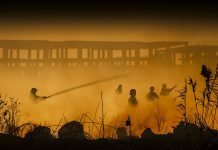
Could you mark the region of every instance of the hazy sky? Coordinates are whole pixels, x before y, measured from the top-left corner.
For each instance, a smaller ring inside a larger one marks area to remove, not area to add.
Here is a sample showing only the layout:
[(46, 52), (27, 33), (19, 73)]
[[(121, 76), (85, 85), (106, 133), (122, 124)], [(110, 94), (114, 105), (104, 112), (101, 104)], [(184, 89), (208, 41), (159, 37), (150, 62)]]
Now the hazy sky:
[(139, 41), (167, 41), (171, 40), (190, 41), (193, 43), (204, 44), (214, 44), (218, 43), (218, 9), (217, 5), (209, 1), (205, 2), (201, 1), (192, 2), (158, 1), (146, 1), (142, 2), (138, 0), (133, 2), (129, 2), (122, 0), (104, 2), (92, 1), (62, 0), (45, 1), (39, 0), (31, 0), (27, 1), (23, 0), (12, 0), (4, 3), (0, 7), (0, 39), (34, 39), (57, 40), (108, 40), (113, 41), (120, 40), (124, 41), (128, 40)]

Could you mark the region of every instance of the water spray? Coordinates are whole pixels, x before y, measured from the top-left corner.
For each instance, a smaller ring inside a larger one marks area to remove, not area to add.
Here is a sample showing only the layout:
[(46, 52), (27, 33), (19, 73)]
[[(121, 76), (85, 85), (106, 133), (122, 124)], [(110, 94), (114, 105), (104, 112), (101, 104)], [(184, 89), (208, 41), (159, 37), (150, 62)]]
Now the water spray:
[(40, 96), (36, 95), (37, 90), (36, 88), (32, 88), (30, 92), (30, 98), (35, 101), (41, 101), (55, 96), (69, 92), (73, 90), (74, 90), (85, 87), (100, 83), (116, 79), (124, 77), (124, 75), (116, 75), (118, 76), (114, 76), (106, 78), (99, 80), (98, 80), (91, 82), (83, 84), (70, 88), (57, 92), (48, 96)]

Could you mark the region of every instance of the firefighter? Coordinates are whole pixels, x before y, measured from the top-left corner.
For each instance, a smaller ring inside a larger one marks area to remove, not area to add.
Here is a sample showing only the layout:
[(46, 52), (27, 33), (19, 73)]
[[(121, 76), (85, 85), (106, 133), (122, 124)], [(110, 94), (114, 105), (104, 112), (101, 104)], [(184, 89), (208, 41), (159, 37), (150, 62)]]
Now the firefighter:
[(39, 91), (35, 88), (32, 88), (30, 92), (30, 98), (35, 101), (40, 101), (45, 99), (49, 97), (46, 96), (40, 96), (36, 95), (36, 92)]
[(167, 88), (167, 85), (165, 84), (163, 84), (161, 90), (160, 95), (165, 96), (167, 96), (175, 89), (176, 85), (171, 88)]
[(119, 84), (116, 90), (114, 91), (118, 94), (121, 94), (122, 92), (122, 84)]
[(137, 106), (138, 102), (136, 98), (136, 90), (135, 89), (131, 89), (130, 92), (130, 98), (128, 99), (128, 103), (133, 106)]
[(148, 100), (153, 101), (159, 99), (159, 97), (157, 93), (153, 91), (156, 89), (152, 86), (151, 85), (150, 90), (147, 94), (146, 96)]

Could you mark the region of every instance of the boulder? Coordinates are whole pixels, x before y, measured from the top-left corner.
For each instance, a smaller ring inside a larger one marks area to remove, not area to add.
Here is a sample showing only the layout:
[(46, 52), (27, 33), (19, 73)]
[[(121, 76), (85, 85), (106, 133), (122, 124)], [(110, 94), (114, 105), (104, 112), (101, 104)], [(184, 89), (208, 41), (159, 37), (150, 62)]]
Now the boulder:
[(177, 141), (187, 141), (193, 144), (199, 143), (201, 141), (200, 137), (201, 139), (201, 129), (196, 125), (192, 123), (189, 123), (181, 122), (174, 128), (173, 132), (174, 138)]
[(69, 122), (65, 124), (59, 129), (58, 133), (58, 137), (61, 138), (67, 138), (79, 140), (85, 140), (86, 138), (85, 134), (84, 133), (83, 125), (80, 122), (76, 121), (73, 121)]
[(38, 126), (34, 128), (33, 131), (28, 132), (25, 136), (25, 138), (32, 139), (39, 139), (48, 140), (53, 138), (52, 134), (51, 136), (51, 132), (50, 128), (49, 128), (45, 126)]
[(150, 129), (152, 128), (148, 128), (146, 129), (145, 129), (141, 135), (141, 139), (150, 139), (155, 138), (156, 134), (155, 136), (155, 132), (154, 134), (153, 131)]
[(119, 127), (118, 129), (117, 127), (116, 133), (117, 137), (119, 140), (123, 140), (127, 138), (128, 136), (127, 131), (125, 127)]

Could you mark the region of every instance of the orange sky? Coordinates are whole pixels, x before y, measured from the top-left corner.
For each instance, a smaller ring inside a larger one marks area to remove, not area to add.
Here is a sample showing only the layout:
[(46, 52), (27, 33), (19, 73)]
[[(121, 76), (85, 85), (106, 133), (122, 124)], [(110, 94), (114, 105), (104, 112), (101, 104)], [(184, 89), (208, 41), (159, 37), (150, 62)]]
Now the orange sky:
[(72, 21), (74, 20), (57, 21), (59, 20), (49, 22), (43, 21), (38, 22), (36, 21), (27, 21), (18, 19), (10, 22), (0, 22), (0, 39), (9, 39), (44, 40), (89, 40), (93, 41), (97, 40), (116, 41), (189, 41), (193, 44), (211, 44), (213, 45), (218, 43), (218, 32), (216, 23), (199, 22), (193, 23), (185, 23), (169, 21), (161, 21), (155, 20), (141, 21), (137, 20), (133, 21), (117, 21), (111, 22), (111, 20), (105, 21), (92, 21), (83, 19)]

